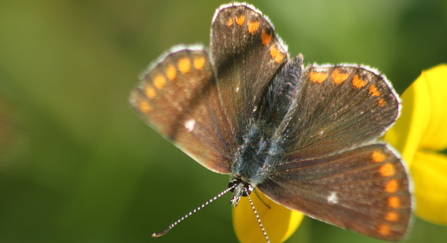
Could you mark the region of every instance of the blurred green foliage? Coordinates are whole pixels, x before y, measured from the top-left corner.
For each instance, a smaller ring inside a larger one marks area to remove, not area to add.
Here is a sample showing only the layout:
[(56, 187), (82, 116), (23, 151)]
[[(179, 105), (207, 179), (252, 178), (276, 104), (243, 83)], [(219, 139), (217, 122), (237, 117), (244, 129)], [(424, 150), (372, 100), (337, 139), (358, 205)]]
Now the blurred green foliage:
[[(193, 216), (162, 238), (154, 239), (150, 236), (225, 188), (229, 177), (211, 173), (197, 164), (145, 125), (130, 110), (127, 103), (128, 94), (137, 81), (137, 75), (151, 61), (175, 44), (203, 43), (208, 46), (210, 24), (214, 11), (224, 1), (95, 0), (91, 1), (18, 0), (0, 1), (0, 242), (235, 242), (228, 195)], [(303, 52), (306, 63), (334, 63), (343, 62), (367, 64), (384, 72), (400, 93), (425, 69), (447, 60), (447, 1), (443, 0), (284, 0), (278, 1), (250, 1), (273, 21), (278, 33), (288, 45), (292, 56)], [(289, 242), (380, 242), (375, 240), (330, 226), (307, 218)], [(406, 242), (447, 242), (447, 227), (432, 224), (416, 219)]]

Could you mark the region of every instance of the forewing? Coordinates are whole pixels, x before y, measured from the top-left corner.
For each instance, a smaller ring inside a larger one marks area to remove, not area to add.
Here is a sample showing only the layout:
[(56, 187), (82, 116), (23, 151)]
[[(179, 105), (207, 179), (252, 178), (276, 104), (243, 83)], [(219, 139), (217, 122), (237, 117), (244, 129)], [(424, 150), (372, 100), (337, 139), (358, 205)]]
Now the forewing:
[(385, 77), (374, 70), (363, 66), (356, 66), (338, 65), (334, 66), (310, 66), (306, 68), (301, 78), (296, 99), (288, 114), (279, 128), (273, 140), (285, 148), (285, 153), (293, 159), (304, 159), (324, 156), (345, 151), (363, 144), (371, 143), (384, 133), (396, 120), (400, 111), (399, 98)]
[(149, 125), (206, 168), (219, 173), (228, 173), (230, 169), (230, 159), (228, 158), (234, 145), (229, 124), (227, 123), (218, 94), (216, 82), (208, 54), (201, 46), (195, 48), (175, 50), (164, 57), (144, 75), (138, 86), (131, 92), (130, 101), (131, 106)]
[(213, 19), (211, 41), (211, 47), (212, 59), (216, 74), (219, 92), (229, 120), (235, 132), (243, 133), (251, 118), (256, 114), (261, 98), (265, 94), (267, 86), (278, 69), (282, 64), (288, 60), (288, 55), (286, 47), (275, 33), (272, 25), (268, 19), (250, 5), (242, 4), (225, 5), (217, 10)]
[(359, 148), (346, 152), (318, 159), (313, 159), (302, 161), (289, 161), (271, 168), (269, 179), (257, 186), (263, 193), (276, 202), (287, 207), (304, 213), (319, 220), (372, 237), (384, 240), (395, 241), (402, 239), (406, 232), (410, 221), (412, 204), (410, 190), (409, 180), (403, 164), (396, 154), (385, 145), (381, 144), (376, 144)]

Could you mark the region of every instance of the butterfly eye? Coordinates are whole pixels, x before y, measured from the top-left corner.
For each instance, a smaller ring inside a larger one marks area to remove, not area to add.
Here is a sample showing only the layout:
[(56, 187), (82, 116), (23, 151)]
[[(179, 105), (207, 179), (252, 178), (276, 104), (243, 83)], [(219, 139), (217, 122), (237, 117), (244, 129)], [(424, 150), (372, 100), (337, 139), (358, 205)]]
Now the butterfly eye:
[(232, 178), (229, 183), (228, 186), (229, 189), (230, 187), (230, 192), (234, 192), (238, 184), (240, 184), (242, 181), (240, 179), (236, 178)]
[(239, 178), (232, 178), (228, 186), (229, 189), (230, 187), (230, 192), (232, 192), (234, 193), (236, 197), (244, 196), (245, 197), (249, 195), (252, 192), (253, 188), (249, 183), (243, 181)]

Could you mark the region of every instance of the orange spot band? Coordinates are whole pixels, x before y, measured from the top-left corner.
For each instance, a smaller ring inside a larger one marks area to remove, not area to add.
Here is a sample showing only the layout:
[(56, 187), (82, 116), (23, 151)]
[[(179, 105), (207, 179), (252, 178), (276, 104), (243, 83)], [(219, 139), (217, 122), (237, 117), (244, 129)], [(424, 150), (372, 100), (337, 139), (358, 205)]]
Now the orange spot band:
[(260, 24), (260, 21), (256, 21), (258, 22), (249, 22), (248, 25), (248, 30), (250, 34), (254, 34), (258, 29)]
[(391, 233), (391, 229), (389, 225), (387, 224), (382, 224), (378, 226), (377, 232), (381, 235), (385, 236), (389, 236)]
[(394, 222), (395, 222), (399, 220), (399, 215), (398, 213), (394, 211), (389, 211), (391, 212), (387, 212), (386, 216), (385, 214), (385, 218), (387, 221)]
[(379, 168), (379, 172), (382, 177), (387, 177), (395, 175), (395, 169), (393, 164), (388, 163), (383, 165)]
[(139, 110), (143, 112), (144, 113), (148, 113), (151, 109), (151, 107), (149, 103), (145, 101), (140, 101), (138, 104), (138, 106)]
[(376, 97), (380, 95), (380, 92), (378, 90), (376, 85), (374, 84), (369, 87), (369, 92), (371, 96)]
[(231, 27), (233, 24), (233, 19), (230, 17), (227, 22), (227, 27)]
[(191, 63), (189, 59), (190, 58), (181, 58), (180, 60), (179, 58), (178, 64), (177, 62), (178, 68), (183, 74), (184, 74), (190, 71)]
[(177, 71), (174, 65), (170, 64), (170, 66), (169, 64), (166, 70), (166, 76), (167, 76), (170, 81), (171, 79), (171, 81), (175, 79), (177, 74)]
[(366, 85), (366, 81), (362, 80), (364, 79), (359, 78), (358, 74), (354, 75), (352, 82), (352, 86), (353, 84), (354, 88), (358, 89), (364, 87)]
[(242, 25), (243, 25), (245, 20), (245, 16), (244, 15), (240, 15), (242, 16), (236, 17), (236, 23), (241, 26)]
[(266, 33), (265, 29), (262, 29), (261, 36), (262, 43), (265, 47), (266, 46), (271, 42), (273, 34), (272, 36), (272, 33), (268, 34), (269, 33)]
[(196, 57), (193, 62), (194, 67), (196, 70), (200, 70), (204, 67), (205, 63), (205, 57), (201, 56), (202, 57)]
[(333, 81), (335, 84), (339, 84), (346, 80), (349, 76), (349, 73), (345, 73), (341, 72), (340, 71), (338, 67), (337, 69), (335, 69), (332, 73), (331, 77)]
[(399, 188), (399, 184), (397, 180), (398, 179), (392, 179), (386, 183), (385, 187), (385, 191), (389, 193), (395, 193)]
[(392, 208), (399, 208), (401, 204), (400, 199), (400, 198), (396, 196), (392, 196), (388, 198), (388, 206)]
[(371, 158), (373, 162), (378, 163), (382, 162), (386, 159), (386, 155), (380, 151), (378, 150), (376, 150), (371, 154)]
[(278, 63), (282, 62), (284, 58), (284, 54), (283, 54), (275, 47), (273, 47), (270, 52), (271, 57), (275, 60), (276, 63)]
[(155, 97), (157, 94), (154, 88), (150, 87), (146, 87), (145, 92), (146, 96), (151, 99)]
[(154, 86), (158, 89), (159, 89), (163, 88), (166, 82), (166, 81), (165, 77), (161, 75), (157, 75), (154, 79), (153, 82)]
[(310, 80), (315, 83), (321, 83), (326, 80), (329, 75), (327, 71), (322, 72), (312, 71), (311, 71), (309, 75), (310, 75)]

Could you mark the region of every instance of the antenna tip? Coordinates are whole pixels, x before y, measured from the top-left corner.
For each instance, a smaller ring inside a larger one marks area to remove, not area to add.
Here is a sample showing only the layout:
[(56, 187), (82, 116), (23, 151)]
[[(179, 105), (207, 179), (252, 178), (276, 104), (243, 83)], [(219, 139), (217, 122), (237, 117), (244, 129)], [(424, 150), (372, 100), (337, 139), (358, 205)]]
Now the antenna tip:
[(168, 228), (162, 231), (153, 233), (151, 236), (155, 238), (160, 237), (166, 234), (170, 229), (171, 228)]

